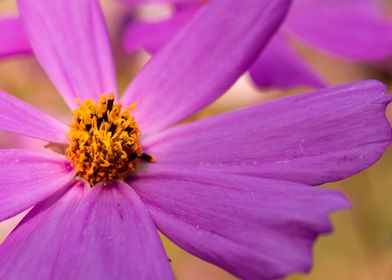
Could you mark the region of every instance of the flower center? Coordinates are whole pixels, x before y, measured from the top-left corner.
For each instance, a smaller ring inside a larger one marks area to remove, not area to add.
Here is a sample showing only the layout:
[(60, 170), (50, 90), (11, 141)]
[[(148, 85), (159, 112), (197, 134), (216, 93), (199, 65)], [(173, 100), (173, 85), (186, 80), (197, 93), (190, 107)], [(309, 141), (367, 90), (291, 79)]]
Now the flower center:
[(78, 99), (76, 100), (81, 106), (73, 111), (74, 121), (71, 125), (71, 129), (68, 135), (70, 138), (70, 143), (66, 151), (66, 155), (75, 165), (78, 175), (86, 180), (93, 186), (100, 182), (106, 182), (118, 179), (122, 179), (130, 172), (135, 170), (137, 162), (141, 158), (147, 161), (154, 161), (153, 157), (143, 153), (139, 140), (141, 134), (137, 124), (131, 114), (131, 110), (135, 108), (134, 104), (125, 109), (120, 103), (114, 104), (114, 95), (110, 94), (107, 98), (105, 94), (102, 94), (97, 105), (92, 99), (87, 100), (83, 103)]

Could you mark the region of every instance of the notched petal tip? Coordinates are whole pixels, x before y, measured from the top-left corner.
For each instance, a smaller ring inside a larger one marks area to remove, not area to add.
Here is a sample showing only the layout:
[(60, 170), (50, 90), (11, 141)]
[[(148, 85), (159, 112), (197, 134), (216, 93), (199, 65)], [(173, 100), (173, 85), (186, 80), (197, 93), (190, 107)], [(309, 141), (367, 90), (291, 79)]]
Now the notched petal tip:
[(244, 279), (278, 279), (292, 273), (310, 271), (312, 264), (312, 248), (315, 241), (319, 236), (333, 231), (329, 216), (331, 212), (347, 208), (349, 203), (342, 193), (327, 189), (317, 188), (289, 182), (210, 172), (193, 172), (183, 169), (166, 171), (149, 169), (143, 176), (132, 182), (133, 187), (148, 207), (159, 230), (181, 247), (204, 260), (215, 264)]
[(353, 207), (352, 203), (343, 192), (337, 191), (334, 192), (338, 195), (336, 196), (337, 204), (337, 208), (332, 211), (347, 210), (351, 210)]

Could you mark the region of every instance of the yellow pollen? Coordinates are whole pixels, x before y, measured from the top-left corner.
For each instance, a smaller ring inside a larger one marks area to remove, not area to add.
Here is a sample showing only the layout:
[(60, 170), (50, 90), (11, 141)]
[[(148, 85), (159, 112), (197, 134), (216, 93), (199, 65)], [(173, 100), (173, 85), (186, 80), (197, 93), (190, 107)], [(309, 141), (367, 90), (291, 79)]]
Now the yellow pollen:
[(92, 99), (86, 100), (83, 104), (79, 99), (75, 99), (81, 106), (73, 111), (74, 121), (71, 125), (71, 129), (68, 134), (70, 138), (70, 144), (67, 149), (66, 155), (75, 165), (78, 175), (86, 180), (93, 186), (100, 182), (106, 182), (118, 179), (122, 179), (130, 172), (135, 170), (137, 161), (141, 158), (147, 161), (154, 161), (154, 157), (143, 153), (139, 140), (141, 134), (137, 124), (131, 114), (131, 110), (135, 108), (134, 104), (125, 109), (120, 103), (114, 104), (114, 95), (110, 94), (107, 98), (103, 93), (97, 105)]

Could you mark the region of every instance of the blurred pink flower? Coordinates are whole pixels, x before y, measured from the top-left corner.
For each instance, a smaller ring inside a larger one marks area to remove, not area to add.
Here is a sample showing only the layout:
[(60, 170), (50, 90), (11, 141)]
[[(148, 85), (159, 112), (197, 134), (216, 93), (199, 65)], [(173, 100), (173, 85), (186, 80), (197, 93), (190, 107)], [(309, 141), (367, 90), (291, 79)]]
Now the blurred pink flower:
[[(255, 84), (261, 87), (274, 87), (289, 88), (293, 86), (306, 85), (318, 87), (325, 86), (325, 81), (297, 52), (292, 45), (292, 41), (299, 40), (313, 47), (334, 55), (354, 61), (378, 63), (392, 55), (392, 21), (386, 18), (385, 9), (380, 0), (294, 0), (285, 22), (277, 34), (268, 45), (250, 69), (250, 74)], [(136, 5), (151, 3), (160, 3), (173, 4), (178, 10), (169, 18), (165, 20), (152, 22), (134, 21), (127, 24), (124, 35), (124, 46), (126, 50), (133, 51), (138, 48), (144, 48), (151, 53), (155, 53), (163, 45), (191, 19), (203, 1), (197, 0), (121, 0), (125, 3)]]
[(14, 15), (15, 16), (4, 16), (0, 17), (0, 58), (18, 54), (31, 54), (31, 48), (27, 38), (21, 21), (19, 17)]

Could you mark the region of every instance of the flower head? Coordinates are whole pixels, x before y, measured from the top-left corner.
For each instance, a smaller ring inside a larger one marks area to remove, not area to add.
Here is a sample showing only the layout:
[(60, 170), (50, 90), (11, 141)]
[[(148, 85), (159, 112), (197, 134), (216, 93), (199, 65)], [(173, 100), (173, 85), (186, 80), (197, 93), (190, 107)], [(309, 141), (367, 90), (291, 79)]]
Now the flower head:
[(108, 182), (119, 179), (122, 180), (130, 171), (135, 171), (137, 162), (144, 155), (139, 140), (141, 134), (137, 124), (130, 112), (133, 106), (124, 110), (121, 104), (114, 104), (114, 95), (112, 94), (107, 97), (102, 95), (97, 105), (92, 99), (88, 99), (84, 104), (79, 100), (77, 100), (81, 107), (73, 110), (74, 121), (69, 132), (70, 142), (65, 155), (74, 163), (79, 176), (83, 178), (93, 186), (100, 182)]
[(311, 247), (318, 235), (332, 230), (328, 217), (329, 212), (349, 207), (349, 203), (340, 192), (310, 186), (345, 178), (370, 166), (381, 156), (391, 140), (391, 128), (385, 117), (385, 108), (391, 98), (385, 95), (385, 87), (379, 82), (367, 81), (291, 97), (182, 125), (172, 126), (207, 105), (226, 91), (238, 77), (245, 72), (280, 24), (290, 4), (289, 0), (215, 0), (203, 7), (191, 22), (152, 59), (132, 82), (118, 101), (113, 63), (104, 22), (97, 0), (66, 1), (62, 0), (19, 0), (18, 4), (27, 34), (35, 55), (73, 112), (74, 122), (68, 126), (6, 93), (0, 93), (0, 129), (22, 134), (67, 147), (65, 155), (50, 151), (0, 150), (0, 221), (34, 207), (0, 246), (0, 279), (173, 279), (173, 275), (158, 236), (156, 228), (184, 249), (245, 279), (275, 279), (293, 272), (307, 272), (311, 267)]

